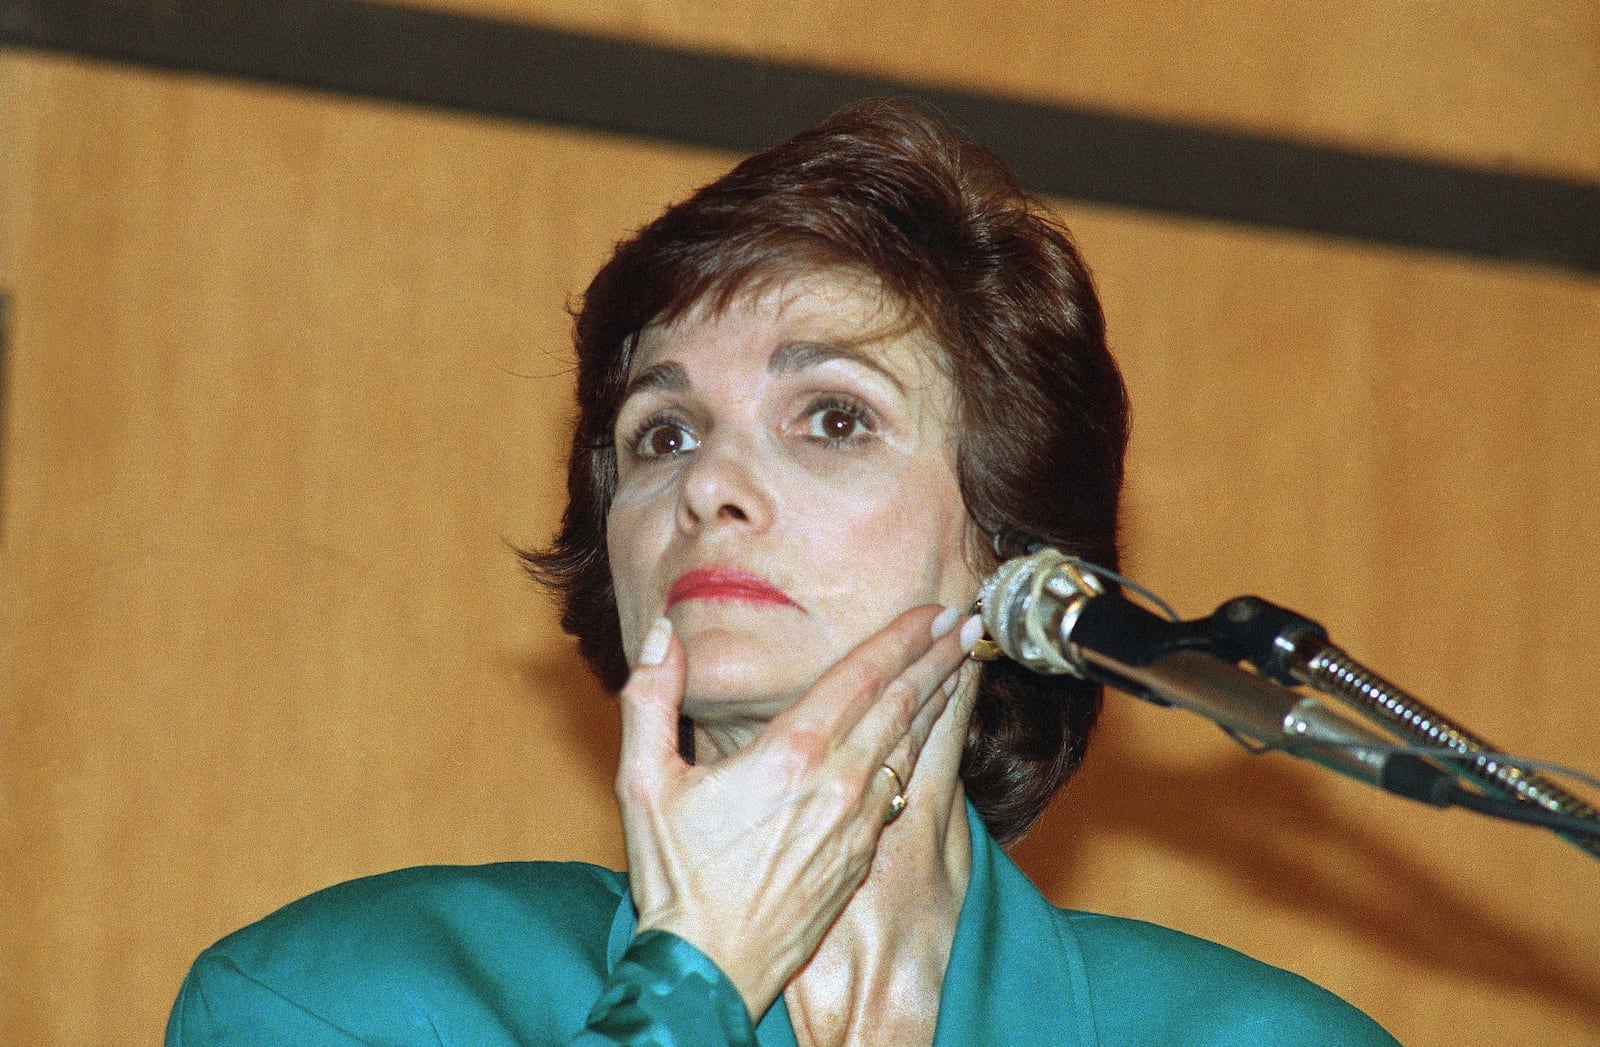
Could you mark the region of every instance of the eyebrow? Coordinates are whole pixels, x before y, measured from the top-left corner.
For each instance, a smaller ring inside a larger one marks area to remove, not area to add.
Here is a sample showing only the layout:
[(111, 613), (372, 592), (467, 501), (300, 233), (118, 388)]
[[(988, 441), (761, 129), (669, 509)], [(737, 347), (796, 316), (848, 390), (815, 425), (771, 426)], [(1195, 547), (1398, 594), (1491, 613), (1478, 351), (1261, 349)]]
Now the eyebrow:
[(625, 403), (640, 392), (655, 390), (680, 393), (688, 390), (691, 384), (686, 370), (679, 362), (665, 361), (650, 366), (629, 380), (619, 403)]
[[(767, 373), (775, 375), (790, 375), (836, 360), (851, 362), (878, 374), (893, 385), (898, 392), (905, 393), (905, 387), (901, 380), (870, 355), (853, 348), (834, 344), (801, 340), (784, 343), (773, 352), (767, 363)], [(637, 394), (648, 391), (684, 393), (692, 386), (683, 364), (673, 361), (663, 361), (647, 368), (630, 379), (619, 402), (625, 403)]]
[(854, 363), (874, 372), (887, 380), (901, 393), (905, 392), (904, 384), (875, 358), (857, 349), (836, 344), (806, 341), (783, 343), (770, 357), (767, 366), (768, 372), (775, 375), (791, 374), (835, 360), (842, 360)]

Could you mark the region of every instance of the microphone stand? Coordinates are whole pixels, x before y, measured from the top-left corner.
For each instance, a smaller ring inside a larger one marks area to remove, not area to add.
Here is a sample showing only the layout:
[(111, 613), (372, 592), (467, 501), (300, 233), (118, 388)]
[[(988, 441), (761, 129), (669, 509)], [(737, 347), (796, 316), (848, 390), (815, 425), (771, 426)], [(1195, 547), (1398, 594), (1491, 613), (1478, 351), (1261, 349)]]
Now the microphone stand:
[[(1104, 569), (1044, 547), (1002, 565), (980, 593), (980, 606), (991, 637), (1011, 659), (1039, 673), (1079, 675), (1163, 706), (1178, 706), (1203, 715), (1254, 752), (1280, 749), (1403, 796), (1441, 807), (1460, 806), (1488, 815), (1551, 828), (1593, 857), (1600, 858), (1600, 816), (1591, 805), (1491, 746), (1358, 663), (1332, 643), (1318, 623), (1253, 596), (1226, 601), (1210, 617), (1191, 621), (1163, 618), (1121, 596), (1104, 579), (1139, 587)], [(1358, 713), (1366, 722), (1355, 721), (1298, 689), (1302, 684), (1330, 696)]]

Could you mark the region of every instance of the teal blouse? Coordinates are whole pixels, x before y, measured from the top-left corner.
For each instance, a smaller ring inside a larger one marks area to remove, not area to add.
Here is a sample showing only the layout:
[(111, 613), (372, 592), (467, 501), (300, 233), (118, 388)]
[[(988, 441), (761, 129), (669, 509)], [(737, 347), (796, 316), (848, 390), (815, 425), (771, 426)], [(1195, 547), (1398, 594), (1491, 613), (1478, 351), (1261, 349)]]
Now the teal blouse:
[[(166, 1047), (413, 1045), (431, 1047), (658, 1045), (668, 1047), (795, 1047), (795, 1037), (781, 996), (753, 1028), (738, 993), (712, 962), (690, 944), (664, 932), (637, 933), (625, 875), (575, 862), (503, 864), (409, 869), (342, 884), (307, 897), (222, 940), (199, 956), (181, 990), (167, 1028)], [(974, 863), (943, 985), (934, 1047), (1007, 1044), (1110, 1045), (1394, 1045), (1395, 1041), (1368, 1017), (1309, 981), (1215, 944), (1142, 922), (1058, 909), (1043, 897), (992, 839), (969, 806)]]

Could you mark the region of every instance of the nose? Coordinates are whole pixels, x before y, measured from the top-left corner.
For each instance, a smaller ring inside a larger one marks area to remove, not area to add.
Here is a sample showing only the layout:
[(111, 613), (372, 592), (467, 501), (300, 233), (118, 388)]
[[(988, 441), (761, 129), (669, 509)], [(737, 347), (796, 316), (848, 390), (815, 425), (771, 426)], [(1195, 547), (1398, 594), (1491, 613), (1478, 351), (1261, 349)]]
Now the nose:
[(756, 531), (766, 529), (772, 522), (774, 505), (769, 484), (763, 478), (756, 449), (738, 441), (711, 436), (704, 439), (681, 474), (681, 485), (677, 511), (679, 527), (689, 534), (707, 527), (730, 526)]

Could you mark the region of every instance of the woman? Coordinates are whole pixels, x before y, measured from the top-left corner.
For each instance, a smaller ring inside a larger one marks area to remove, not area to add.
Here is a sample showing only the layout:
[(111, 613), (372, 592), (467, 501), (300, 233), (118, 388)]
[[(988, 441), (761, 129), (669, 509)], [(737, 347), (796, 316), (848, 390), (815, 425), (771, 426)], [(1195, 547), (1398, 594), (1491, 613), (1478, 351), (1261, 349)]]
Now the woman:
[(563, 598), (563, 622), (607, 686), (620, 691), (624, 733), (618, 783), (630, 873), (548, 863), (402, 871), (318, 893), (212, 947), (196, 964), (174, 1010), (167, 1043), (600, 1044), (1393, 1043), (1371, 1020), (1303, 980), (1208, 943), (1139, 923), (1066, 912), (1049, 905), (999, 849), (1029, 827), (1082, 757), (1099, 694), (1080, 680), (1031, 676), (1005, 660), (975, 660), (980, 624), (968, 613), (983, 575), (1032, 539), (1112, 565), (1127, 408), (1089, 277), (1068, 239), (992, 157), (913, 108), (879, 102), (853, 109), (747, 161), (622, 244), (588, 289), (576, 325), (580, 412), (570, 458), (568, 510), (554, 547), (526, 559)]

